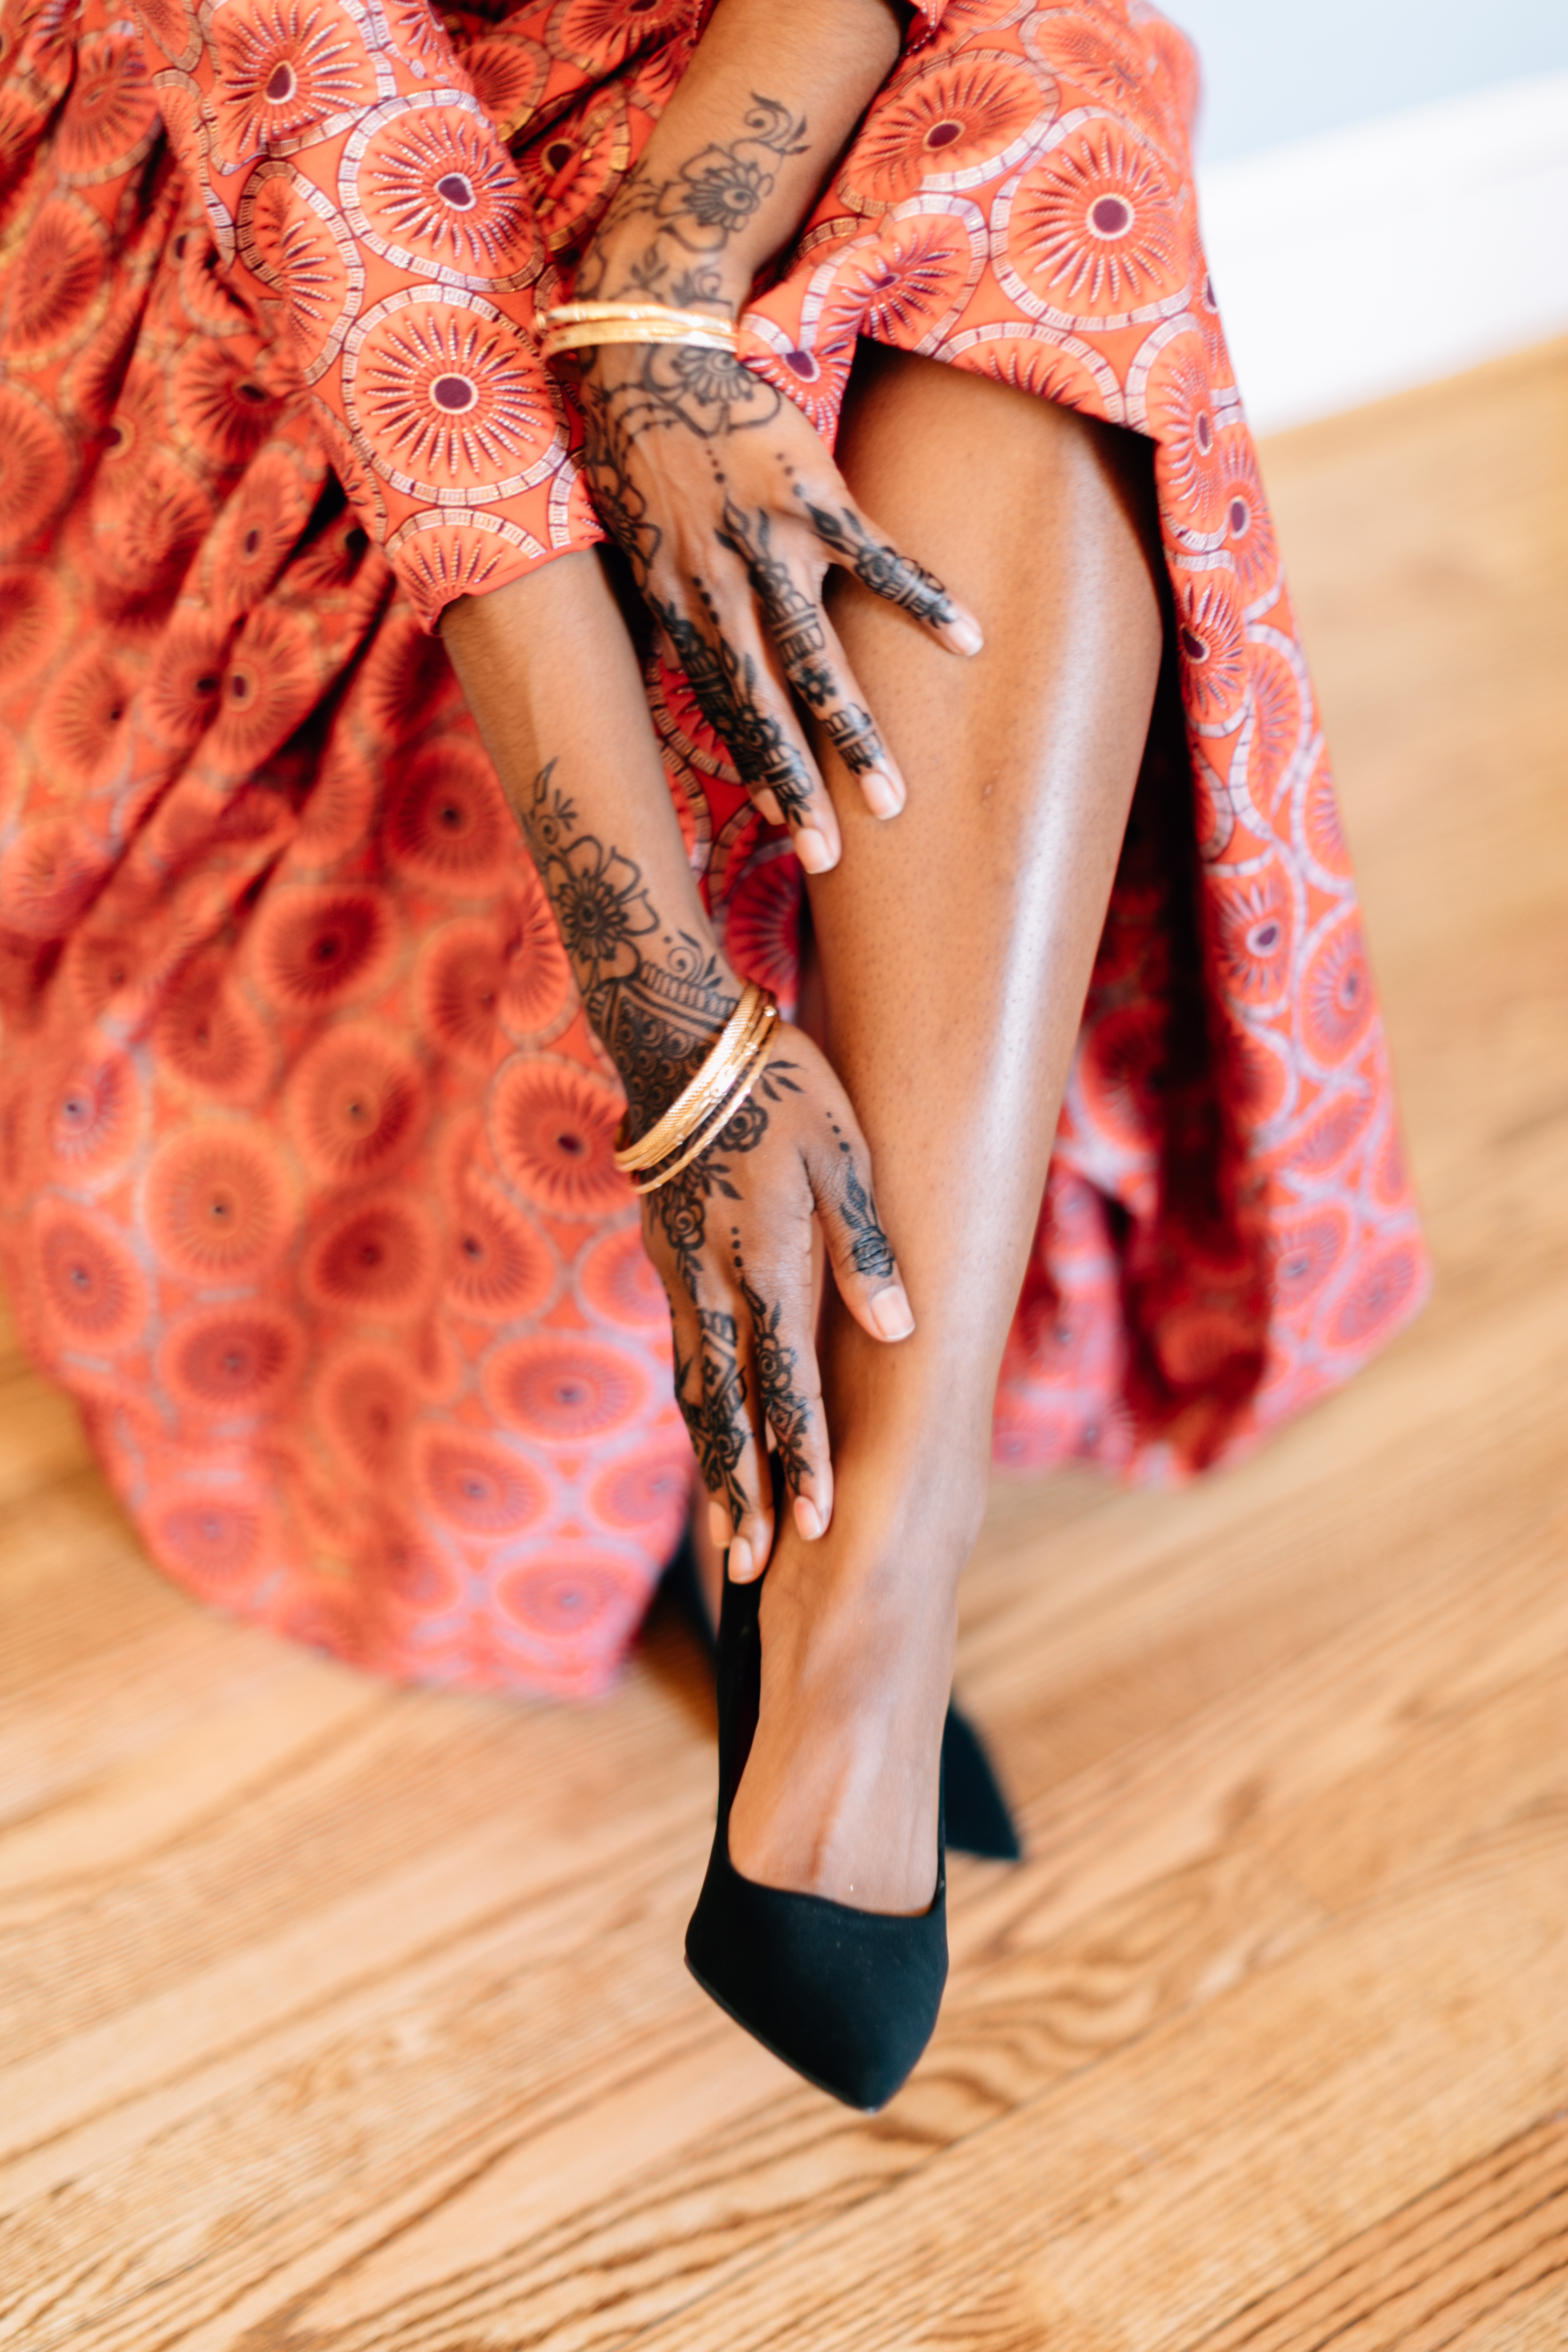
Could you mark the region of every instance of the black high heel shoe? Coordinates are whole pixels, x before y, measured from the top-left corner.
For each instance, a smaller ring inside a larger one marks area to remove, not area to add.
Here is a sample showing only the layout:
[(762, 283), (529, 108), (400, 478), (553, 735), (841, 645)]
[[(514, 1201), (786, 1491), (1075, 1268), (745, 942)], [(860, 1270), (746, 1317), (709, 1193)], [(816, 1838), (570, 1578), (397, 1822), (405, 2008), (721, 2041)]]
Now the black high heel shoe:
[[(950, 1700), (943, 1728), (942, 1764), (948, 1850), (986, 1859), (1018, 1862), (1024, 1853), (1020, 1837), (980, 1735), (954, 1700)], [(663, 1583), (702, 1644), (711, 1664), (717, 1665), (716, 1636), (698, 1574), (693, 1547), (688, 1535), (666, 1570)]]
[(930, 1909), (913, 1917), (867, 1912), (815, 1895), (769, 1887), (745, 1878), (730, 1862), (730, 1811), (757, 1725), (761, 1665), (759, 1611), (763, 1580), (737, 1586), (726, 1577), (718, 1641), (720, 1789), (716, 1830), (704, 1885), (686, 1935), (686, 1962), (700, 1985), (731, 2017), (814, 2085), (861, 2111), (877, 2112), (896, 2094), (922, 2053), (936, 2022), (947, 1973), (944, 1826), (939, 1812), (937, 1884)]

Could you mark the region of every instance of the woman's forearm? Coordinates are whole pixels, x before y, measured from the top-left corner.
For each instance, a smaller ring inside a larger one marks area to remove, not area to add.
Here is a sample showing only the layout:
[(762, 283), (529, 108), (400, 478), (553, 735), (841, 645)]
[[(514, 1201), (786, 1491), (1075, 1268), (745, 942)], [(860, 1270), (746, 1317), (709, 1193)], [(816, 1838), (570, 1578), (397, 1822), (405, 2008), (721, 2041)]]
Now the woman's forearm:
[(898, 58), (902, 13), (889, 0), (721, 0), (633, 174), (602, 226), (579, 278), (579, 291), (605, 299), (640, 299), (738, 313), (759, 270), (798, 230), (849, 132)]
[(739, 984), (718, 950), (692, 876), (655, 740), (633, 646), (596, 554), (570, 554), (490, 594), (449, 606), (441, 635), (552, 901), (589, 1020), (617, 1067), (628, 1096), (628, 1131), (635, 1137), (654, 1123), (699, 1066), (739, 999)]

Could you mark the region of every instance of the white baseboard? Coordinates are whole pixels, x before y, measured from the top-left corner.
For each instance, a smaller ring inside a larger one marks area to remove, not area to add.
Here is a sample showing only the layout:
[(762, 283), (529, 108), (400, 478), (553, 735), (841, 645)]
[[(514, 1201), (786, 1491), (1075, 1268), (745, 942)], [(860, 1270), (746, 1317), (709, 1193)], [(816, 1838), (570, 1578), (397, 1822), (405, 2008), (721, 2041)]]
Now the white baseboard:
[(1244, 400), (1255, 431), (1273, 431), (1421, 383), (1568, 330), (1568, 72), (1529, 78), (1201, 169), (1197, 178), (1207, 253)]

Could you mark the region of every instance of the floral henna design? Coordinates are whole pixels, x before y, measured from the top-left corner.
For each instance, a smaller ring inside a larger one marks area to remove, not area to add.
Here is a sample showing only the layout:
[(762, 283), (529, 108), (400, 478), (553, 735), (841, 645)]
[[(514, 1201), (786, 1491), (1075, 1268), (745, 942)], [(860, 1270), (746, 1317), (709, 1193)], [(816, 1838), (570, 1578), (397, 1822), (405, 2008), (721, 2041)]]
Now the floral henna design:
[[(722, 1498), (736, 1527), (745, 1517), (748, 1502), (736, 1473), (752, 1434), (746, 1412), (747, 1383), (738, 1355), (736, 1319), (726, 1313), (699, 1309), (702, 1341), (700, 1368), (694, 1360), (682, 1360), (677, 1351), (674, 1370), (677, 1398), (707, 1493), (715, 1499)], [(694, 1370), (698, 1374), (695, 1394), (690, 1381)]]
[(751, 1317), (759, 1402), (773, 1433), (780, 1465), (790, 1490), (797, 1494), (812, 1470), (806, 1449), (812, 1421), (811, 1403), (795, 1384), (798, 1356), (781, 1336), (782, 1304), (776, 1303), (771, 1307), (745, 1275), (736, 1235), (735, 1265), (742, 1296)]
[(537, 774), (529, 803), (520, 813), (529, 845), (556, 916), (589, 1020), (617, 1068), (626, 1093), (629, 1134), (645, 1133), (689, 1081), (739, 1002), (716, 956), (690, 935), (664, 931), (637, 865), (617, 848), (580, 829), (576, 804), (553, 784), (554, 761)]
[[(773, 193), (780, 163), (808, 152), (807, 123), (780, 101), (753, 92), (738, 137), (727, 144), (709, 143), (660, 182), (631, 177), (612, 206), (599, 235), (603, 244), (634, 223), (647, 223), (648, 244), (626, 264), (608, 299), (632, 293), (684, 307), (708, 302), (729, 313), (733, 306), (721, 296), (714, 261), (736, 237), (750, 229)], [(606, 295), (602, 269), (593, 291)]]
[(853, 1236), (850, 1257), (857, 1271), (868, 1278), (890, 1280), (896, 1275), (896, 1263), (889, 1242), (878, 1219), (871, 1197), (858, 1175), (850, 1146), (835, 1125), (844, 1161), (845, 1192), (841, 1213)]
[(657, 1223), (676, 1263), (688, 1295), (696, 1303), (700, 1279), (700, 1260), (706, 1239), (706, 1202), (715, 1195), (735, 1202), (742, 1199), (730, 1162), (756, 1150), (769, 1130), (769, 1104), (778, 1108), (785, 1095), (802, 1091), (790, 1063), (770, 1061), (753, 1090), (703, 1153), (681, 1174), (646, 1198), (645, 1208)]

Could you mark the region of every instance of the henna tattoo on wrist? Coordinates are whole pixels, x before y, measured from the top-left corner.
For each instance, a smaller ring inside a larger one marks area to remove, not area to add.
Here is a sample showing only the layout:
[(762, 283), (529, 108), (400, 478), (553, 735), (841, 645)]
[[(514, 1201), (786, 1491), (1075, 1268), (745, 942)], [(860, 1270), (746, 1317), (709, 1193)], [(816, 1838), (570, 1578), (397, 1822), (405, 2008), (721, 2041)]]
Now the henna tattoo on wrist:
[(616, 1065), (627, 1096), (627, 1132), (634, 1137), (647, 1130), (696, 1073), (740, 999), (715, 952), (689, 933), (666, 931), (649, 897), (640, 867), (624, 852), (582, 829), (574, 803), (553, 783), (553, 760), (536, 775), (529, 803), (520, 813), (526, 838), (556, 917), (588, 1018)]
[[(686, 307), (709, 304), (731, 314), (734, 306), (723, 298), (716, 261), (736, 239), (746, 236), (763, 216), (784, 162), (809, 152), (806, 121), (777, 100), (752, 92), (739, 134), (728, 143), (710, 142), (658, 181), (634, 171), (613, 203), (597, 235), (591, 291), (608, 299), (634, 294)], [(617, 262), (620, 238), (638, 237), (637, 249)]]

